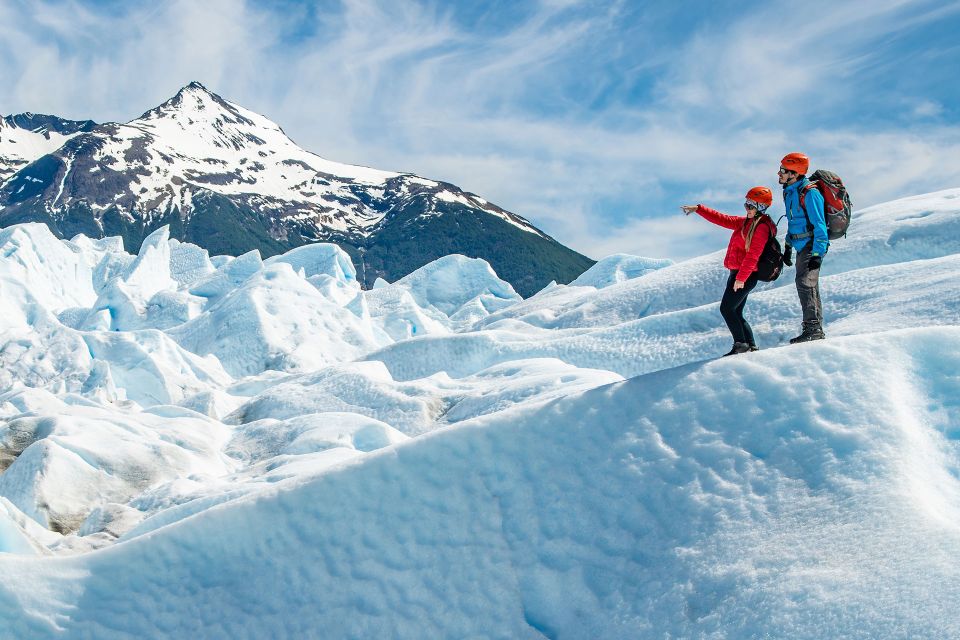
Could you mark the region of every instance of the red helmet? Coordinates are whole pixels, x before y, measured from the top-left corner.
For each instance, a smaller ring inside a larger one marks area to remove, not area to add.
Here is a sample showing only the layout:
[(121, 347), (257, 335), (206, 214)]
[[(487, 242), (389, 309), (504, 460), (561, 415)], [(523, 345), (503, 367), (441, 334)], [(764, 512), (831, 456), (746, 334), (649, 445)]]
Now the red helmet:
[(781, 161), (781, 166), (789, 170), (797, 173), (803, 175), (807, 173), (809, 166), (809, 159), (805, 154), (794, 152), (786, 155)]
[(754, 202), (761, 205), (764, 210), (772, 204), (773, 196), (772, 192), (769, 188), (762, 186), (756, 186), (749, 190), (746, 195), (746, 200)]

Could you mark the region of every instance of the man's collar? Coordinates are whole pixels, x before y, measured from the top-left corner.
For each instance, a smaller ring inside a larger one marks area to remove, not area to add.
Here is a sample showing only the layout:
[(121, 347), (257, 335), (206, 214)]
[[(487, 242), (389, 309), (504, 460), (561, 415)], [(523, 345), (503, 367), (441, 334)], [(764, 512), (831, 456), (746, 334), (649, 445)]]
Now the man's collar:
[(788, 185), (784, 185), (784, 191), (791, 190), (796, 190), (808, 182), (808, 180), (805, 176), (804, 178), (800, 179), (793, 183)]

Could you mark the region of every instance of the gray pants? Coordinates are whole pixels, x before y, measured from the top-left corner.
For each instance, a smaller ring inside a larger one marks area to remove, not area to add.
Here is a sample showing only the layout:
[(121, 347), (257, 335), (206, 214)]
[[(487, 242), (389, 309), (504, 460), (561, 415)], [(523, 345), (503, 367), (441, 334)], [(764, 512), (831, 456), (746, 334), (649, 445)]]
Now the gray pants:
[(812, 250), (812, 241), (796, 254), (796, 286), (802, 310), (804, 331), (822, 331), (823, 317), (819, 283), (819, 275), (820, 269), (808, 269), (807, 262)]

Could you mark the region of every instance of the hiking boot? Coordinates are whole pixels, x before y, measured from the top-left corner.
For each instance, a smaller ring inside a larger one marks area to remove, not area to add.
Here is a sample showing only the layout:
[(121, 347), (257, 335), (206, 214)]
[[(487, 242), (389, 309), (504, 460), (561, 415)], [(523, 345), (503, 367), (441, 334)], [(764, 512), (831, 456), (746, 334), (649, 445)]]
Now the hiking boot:
[(752, 352), (759, 351), (759, 347), (757, 345), (753, 344), (749, 345), (749, 351)]
[(750, 345), (747, 343), (735, 342), (731, 350), (727, 353), (722, 356), (723, 357), (735, 355), (748, 352), (750, 351)]
[(824, 332), (820, 329), (804, 329), (800, 335), (789, 340), (789, 344), (795, 344), (808, 342), (817, 340), (821, 340), (825, 338)]

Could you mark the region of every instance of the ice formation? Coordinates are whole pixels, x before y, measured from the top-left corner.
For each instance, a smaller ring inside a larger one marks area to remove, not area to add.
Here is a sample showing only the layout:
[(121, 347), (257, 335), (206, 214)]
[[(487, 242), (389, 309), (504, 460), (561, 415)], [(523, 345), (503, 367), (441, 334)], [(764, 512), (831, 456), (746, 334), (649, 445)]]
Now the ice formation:
[(848, 238), (833, 242), (822, 279), (828, 341), (785, 347), (800, 325), (791, 272), (753, 292), (747, 309), (762, 351), (717, 361), (730, 342), (716, 307), (725, 274), (719, 253), (676, 264), (619, 254), (602, 261), (569, 286), (553, 285), (524, 301), (481, 260), (449, 255), (396, 282), (361, 291), (351, 260), (333, 244), (303, 247), (265, 261), (256, 254), (214, 257), (159, 230), (132, 256), (117, 239), (59, 241), (41, 224), (0, 229), (0, 616), (0, 632), (17, 638), (122, 637), (460, 637), (601, 638), (674, 637), (958, 637), (960, 629), (960, 377), (960, 189), (887, 203), (857, 212)]

